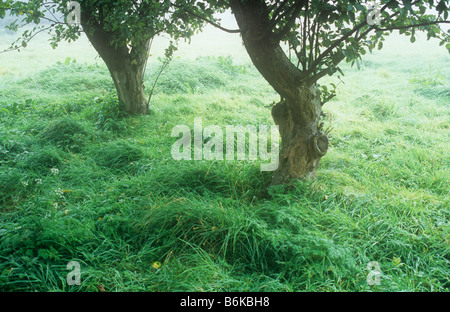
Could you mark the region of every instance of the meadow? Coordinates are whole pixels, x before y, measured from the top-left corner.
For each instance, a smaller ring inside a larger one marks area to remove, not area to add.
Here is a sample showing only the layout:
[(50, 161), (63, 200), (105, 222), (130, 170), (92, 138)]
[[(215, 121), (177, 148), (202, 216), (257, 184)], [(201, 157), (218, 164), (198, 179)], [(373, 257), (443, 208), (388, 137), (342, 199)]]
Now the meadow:
[[(0, 291), (219, 291), (338, 291), (343, 292), (390, 291), (448, 291), (450, 287), (449, 133), (450, 121), (450, 57), (442, 46), (419, 38), (414, 45), (396, 35), (386, 41), (384, 49), (365, 56), (359, 67), (343, 64), (344, 77), (326, 77), (322, 83), (339, 83), (337, 96), (324, 106), (326, 127), (331, 127), (329, 153), (322, 159), (317, 178), (310, 182), (297, 181), (292, 187), (269, 187), (272, 173), (260, 171), (259, 161), (175, 161), (169, 152), (176, 139), (170, 136), (174, 125), (193, 125), (194, 117), (203, 117), (203, 125), (273, 125), (269, 107), (280, 98), (252, 66), (237, 37), (218, 36), (211, 30), (181, 46), (174, 59), (158, 80), (148, 116), (130, 117), (122, 114), (109, 73), (85, 40), (62, 46), (53, 51), (44, 40), (38, 40), (23, 51), (0, 54)], [(150, 92), (161, 65), (157, 55), (162, 54), (164, 43), (155, 45), (146, 73), (146, 91)], [(69, 261), (80, 262), (81, 285), (68, 285)], [(378, 262), (380, 283), (368, 283), (367, 278), (372, 271), (369, 262)], [(4, 32), (2, 42), (12, 37)]]

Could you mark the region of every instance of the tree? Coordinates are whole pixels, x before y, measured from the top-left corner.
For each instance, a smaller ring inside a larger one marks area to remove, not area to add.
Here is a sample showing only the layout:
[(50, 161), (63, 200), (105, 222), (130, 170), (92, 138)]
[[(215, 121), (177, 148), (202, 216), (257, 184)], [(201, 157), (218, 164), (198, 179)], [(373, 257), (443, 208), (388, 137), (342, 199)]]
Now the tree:
[[(415, 31), (425, 31), (429, 39), (433, 37), (441, 39), (441, 44), (450, 49), (449, 40), (438, 25), (448, 22), (448, 1), (414, 1), (410, 0), (396, 1), (382, 0), (379, 5), (371, 8), (369, 1), (285, 0), (279, 1), (257, 0), (231, 0), (218, 2), (220, 6), (231, 8), (236, 20), (246, 49), (254, 65), (280, 96), (282, 100), (271, 109), (274, 121), (279, 127), (282, 143), (279, 168), (274, 174), (272, 185), (288, 182), (293, 179), (309, 179), (315, 177), (320, 159), (327, 153), (329, 142), (321, 121), (322, 113), (322, 105), (335, 95), (334, 90), (328, 91), (325, 85), (321, 91), (317, 82), (324, 76), (342, 72), (338, 65), (344, 60), (354, 63), (370, 50), (382, 48), (385, 37), (395, 30), (411, 38), (411, 42), (415, 41)], [(283, 49), (281, 44), (286, 44), (290, 50), (287, 54)]]
[[(174, 42), (182, 38), (189, 39), (204, 23), (202, 19), (186, 13), (185, 9), (196, 4), (192, 2), (181, 1), (147, 0), (122, 1), (110, 0), (79, 0), (76, 4), (80, 6), (80, 27), (75, 23), (64, 20), (64, 16), (74, 16), (73, 1), (66, 0), (51, 2), (40, 0), (26, 1), (0, 0), (0, 19), (7, 15), (18, 17), (7, 28), (16, 31), (22, 27), (36, 25), (32, 28), (28, 27), (16, 42), (12, 44), (10, 50), (19, 50), (27, 46), (28, 42), (37, 34), (41, 32), (47, 32), (52, 35), (51, 45), (55, 48), (62, 39), (68, 41), (77, 40), (83, 31), (108, 68), (115, 85), (118, 97), (123, 106), (125, 112), (131, 114), (147, 114), (149, 109), (147, 100), (144, 94), (144, 74), (152, 39), (163, 33), (168, 34)], [(202, 16), (212, 20), (213, 10), (209, 5), (203, 5)], [(176, 48), (172, 41), (166, 52), (166, 56), (170, 57)]]

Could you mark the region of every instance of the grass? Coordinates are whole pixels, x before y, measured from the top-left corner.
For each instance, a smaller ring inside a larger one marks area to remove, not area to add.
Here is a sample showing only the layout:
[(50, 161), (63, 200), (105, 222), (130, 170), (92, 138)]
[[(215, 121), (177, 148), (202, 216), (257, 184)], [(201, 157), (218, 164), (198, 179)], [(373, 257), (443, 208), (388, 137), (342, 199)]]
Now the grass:
[[(400, 57), (394, 43), (390, 48), (366, 57), (360, 70), (344, 66), (345, 78), (338, 90), (338, 96), (325, 106), (326, 124), (332, 127), (330, 152), (322, 159), (317, 179), (312, 182), (296, 182), (293, 188), (270, 187), (271, 172), (260, 172), (258, 162), (240, 161), (174, 161), (170, 153), (172, 143), (171, 130), (176, 125), (185, 124), (192, 128), (194, 117), (202, 116), (204, 125), (272, 124), (269, 105), (278, 98), (253, 67), (232, 57), (217, 56), (181, 57), (174, 60), (163, 74), (152, 98), (150, 116), (123, 117), (105, 66), (70, 60), (54, 62), (27, 75), (1, 74), (0, 86), (0, 291), (415, 291), (449, 291), (449, 286), (449, 124), (449, 55), (424, 48), (416, 54)], [(69, 261), (78, 261), (81, 266), (81, 286), (66, 283)], [(369, 286), (366, 279), (370, 272), (367, 266), (372, 260), (380, 263), (381, 285)], [(146, 85), (151, 86), (161, 64), (153, 61), (146, 75)], [(337, 78), (326, 78), (327, 83)]]

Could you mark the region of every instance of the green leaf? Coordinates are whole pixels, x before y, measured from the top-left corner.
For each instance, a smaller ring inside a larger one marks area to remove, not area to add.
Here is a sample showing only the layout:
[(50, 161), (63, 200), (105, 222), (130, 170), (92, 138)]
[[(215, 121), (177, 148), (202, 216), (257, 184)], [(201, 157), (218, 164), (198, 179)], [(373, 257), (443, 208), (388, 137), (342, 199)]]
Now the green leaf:
[(402, 0), (403, 4), (408, 11), (412, 12), (411, 0), (403, 0), (403, 2)]
[(383, 42), (381, 41), (379, 41), (378, 46), (378, 50), (381, 50), (383, 47)]
[(445, 3), (445, 0), (441, 0), (439, 4), (436, 6), (436, 10), (441, 13), (446, 11), (447, 9), (447, 7)]

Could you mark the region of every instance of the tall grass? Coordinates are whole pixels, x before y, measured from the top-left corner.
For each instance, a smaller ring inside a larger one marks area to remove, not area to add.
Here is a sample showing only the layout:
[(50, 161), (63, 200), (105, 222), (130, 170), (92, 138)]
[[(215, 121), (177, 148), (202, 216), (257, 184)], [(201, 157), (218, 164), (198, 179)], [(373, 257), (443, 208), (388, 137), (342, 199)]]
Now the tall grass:
[[(322, 160), (317, 179), (311, 182), (297, 182), (291, 187), (269, 187), (272, 173), (260, 172), (258, 162), (234, 161), (174, 161), (169, 153), (172, 145), (171, 129), (178, 124), (192, 125), (194, 117), (202, 116), (205, 125), (271, 124), (269, 105), (278, 97), (251, 66), (234, 64), (231, 57), (203, 57), (196, 60), (175, 60), (161, 76), (153, 97), (150, 116), (123, 117), (105, 68), (71, 61), (57, 64), (27, 77), (2, 76), (0, 93), (0, 290), (8, 291), (449, 291), (449, 149), (448, 140), (449, 118), (449, 71), (431, 68), (448, 68), (448, 57), (435, 60), (431, 67), (425, 59), (413, 69), (407, 59), (390, 67), (393, 57), (384, 60), (374, 57), (366, 59), (360, 71), (350, 68), (337, 97), (326, 106), (326, 123), (334, 128), (329, 152)], [(81, 266), (81, 285), (67, 285), (68, 261), (78, 261)], [(381, 270), (381, 285), (369, 286), (366, 280), (369, 271), (366, 264), (377, 260)], [(149, 67), (145, 83), (151, 85), (159, 68), (157, 61)]]

